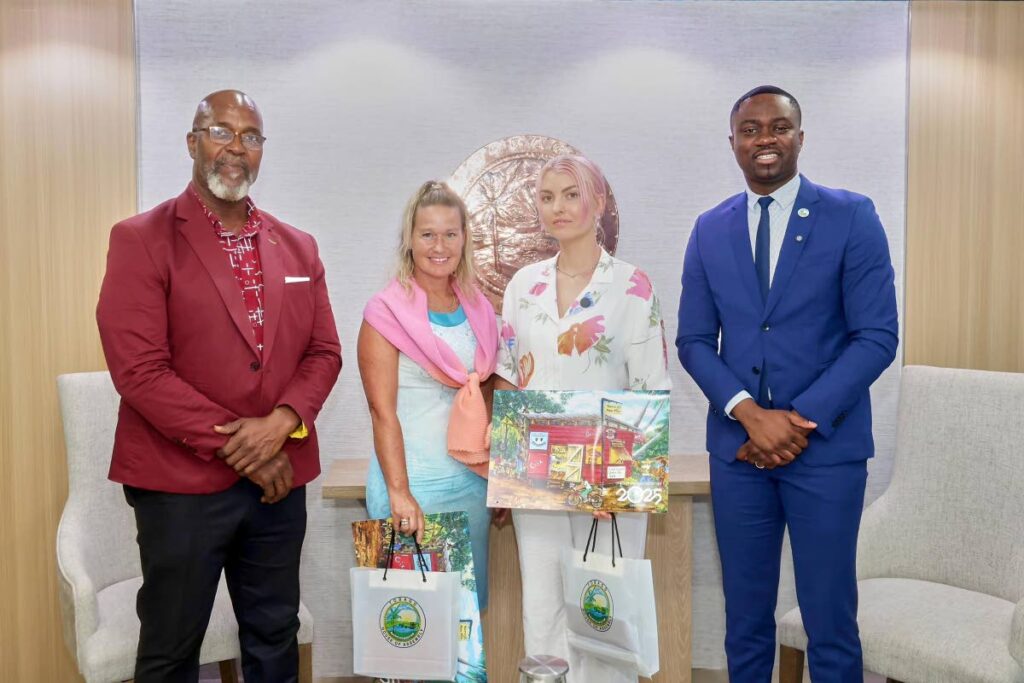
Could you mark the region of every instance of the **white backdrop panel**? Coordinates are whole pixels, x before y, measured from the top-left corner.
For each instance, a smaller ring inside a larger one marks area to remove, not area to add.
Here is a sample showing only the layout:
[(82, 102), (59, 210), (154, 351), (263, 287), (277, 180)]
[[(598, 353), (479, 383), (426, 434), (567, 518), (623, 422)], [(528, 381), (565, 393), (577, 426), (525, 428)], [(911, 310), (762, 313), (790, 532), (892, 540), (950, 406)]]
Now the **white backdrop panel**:
[[(324, 467), (337, 458), (371, 455), (369, 422), (355, 364), (355, 336), (364, 302), (385, 282), (391, 268), (401, 207), (422, 180), (448, 176), (472, 151), (496, 139), (525, 132), (554, 136), (575, 145), (603, 167), (615, 191), (621, 213), (620, 257), (645, 267), (664, 301), (671, 344), (683, 249), (696, 215), (744, 187), (728, 146), (728, 111), (738, 95), (757, 84), (774, 83), (792, 91), (802, 102), (806, 138), (800, 169), (818, 183), (852, 189), (873, 197), (887, 230), (902, 301), (905, 175), (907, 6), (901, 2), (530, 2), (262, 1), (136, 0), (140, 98), (140, 210), (180, 193), (191, 174), (184, 141), (198, 99), (210, 91), (233, 86), (249, 92), (261, 106), (269, 139), (254, 197), (259, 205), (316, 236), (320, 245), (347, 365), (319, 421)], [(319, 676), (350, 674), (351, 658), (347, 570), (353, 561), (349, 522), (365, 516), (362, 510), (321, 500), (318, 482), (308, 490), (309, 526), (303, 561), (303, 594), (316, 619), (315, 668)], [(695, 509), (694, 666), (723, 667), (724, 613), (709, 504), (699, 499)], [(873, 388), (877, 457), (871, 466), (868, 499), (875, 498), (889, 483), (899, 371), (893, 366)], [(674, 361), (673, 452), (703, 452), (706, 400)], [(780, 613), (796, 603), (788, 564), (780, 593)]]

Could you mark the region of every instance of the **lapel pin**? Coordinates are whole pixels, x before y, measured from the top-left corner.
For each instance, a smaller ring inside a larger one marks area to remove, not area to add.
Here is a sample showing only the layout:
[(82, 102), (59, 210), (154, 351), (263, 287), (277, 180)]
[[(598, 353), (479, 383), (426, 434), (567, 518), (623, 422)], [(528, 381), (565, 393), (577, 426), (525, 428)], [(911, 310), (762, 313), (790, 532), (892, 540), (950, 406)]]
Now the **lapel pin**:
[(795, 238), (796, 242), (798, 242), (798, 243), (803, 241), (803, 235), (797, 235)]
[(798, 216), (802, 218), (806, 218), (810, 213), (808, 209), (806, 208), (800, 208), (797, 213), (798, 213)]

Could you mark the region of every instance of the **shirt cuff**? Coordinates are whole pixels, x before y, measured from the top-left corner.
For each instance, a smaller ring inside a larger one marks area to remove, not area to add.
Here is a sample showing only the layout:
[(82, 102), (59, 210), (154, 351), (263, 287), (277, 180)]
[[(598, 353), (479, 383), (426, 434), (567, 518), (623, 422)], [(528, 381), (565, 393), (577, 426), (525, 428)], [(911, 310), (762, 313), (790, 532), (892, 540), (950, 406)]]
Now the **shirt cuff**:
[(306, 438), (309, 434), (308, 430), (305, 424), (300, 422), (299, 426), (293, 431), (288, 435), (288, 438), (298, 440)]
[(748, 399), (753, 399), (752, 395), (745, 390), (740, 390), (726, 405), (724, 411), (729, 418), (735, 420), (736, 418), (731, 414), (735, 406), (742, 401)]

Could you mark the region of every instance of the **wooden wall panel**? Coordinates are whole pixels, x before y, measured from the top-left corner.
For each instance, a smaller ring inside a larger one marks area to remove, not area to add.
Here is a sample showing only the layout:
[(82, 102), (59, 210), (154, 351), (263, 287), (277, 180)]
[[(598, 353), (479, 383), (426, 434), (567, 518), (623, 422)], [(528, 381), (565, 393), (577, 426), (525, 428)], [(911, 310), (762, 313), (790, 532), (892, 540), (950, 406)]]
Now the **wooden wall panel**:
[(905, 333), (905, 363), (1024, 372), (1024, 112), (1024, 2), (932, 2), (916, 0), (911, 5), (911, 23)]
[(0, 681), (75, 681), (75, 666), (63, 643), (55, 576), (55, 532), (66, 494), (66, 470), (55, 383), (58, 373), (103, 369), (94, 313), (110, 224), (135, 212), (135, 80), (132, 0), (1, 0), (0, 7), (0, 446), (0, 605)]

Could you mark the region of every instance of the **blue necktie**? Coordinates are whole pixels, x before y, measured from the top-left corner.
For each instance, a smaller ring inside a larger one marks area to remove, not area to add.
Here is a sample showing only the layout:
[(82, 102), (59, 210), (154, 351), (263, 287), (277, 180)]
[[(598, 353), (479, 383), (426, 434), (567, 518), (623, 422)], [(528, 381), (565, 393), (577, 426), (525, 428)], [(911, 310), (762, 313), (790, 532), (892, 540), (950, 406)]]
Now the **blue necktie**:
[(761, 208), (759, 221), (756, 234), (754, 260), (755, 268), (762, 298), (762, 303), (766, 303), (770, 286), (770, 218), (768, 208), (773, 200), (771, 196), (759, 198), (758, 203)]
[[(769, 196), (760, 198), (758, 202), (761, 208), (755, 243), (754, 264), (762, 299), (762, 304), (766, 303), (770, 286), (770, 218), (768, 208), (773, 199)], [(766, 364), (762, 362), (759, 377), (759, 386), (757, 403), (765, 408), (771, 408), (767, 377)]]

